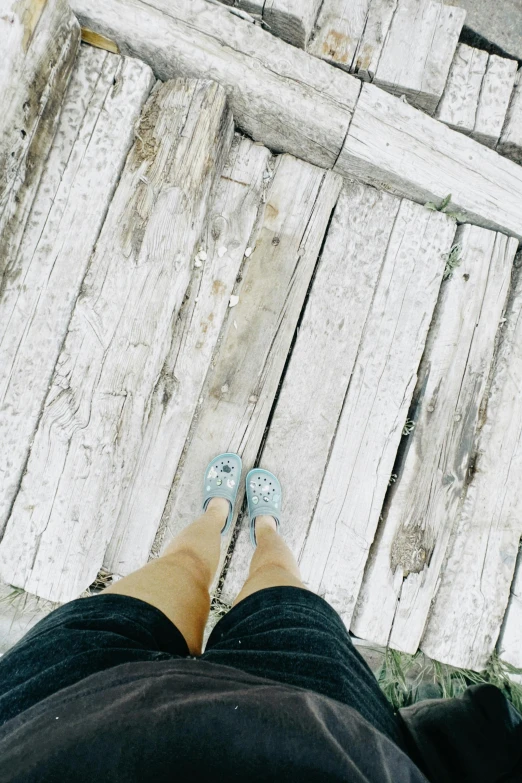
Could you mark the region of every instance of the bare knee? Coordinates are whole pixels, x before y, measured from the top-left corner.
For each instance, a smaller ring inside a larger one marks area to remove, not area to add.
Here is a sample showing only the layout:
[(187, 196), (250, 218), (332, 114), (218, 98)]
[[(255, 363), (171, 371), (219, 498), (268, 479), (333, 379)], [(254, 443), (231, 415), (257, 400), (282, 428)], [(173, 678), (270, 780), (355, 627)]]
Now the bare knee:
[(194, 549), (187, 547), (182, 547), (173, 551), (166, 553), (165, 556), (172, 563), (172, 567), (179, 571), (185, 571), (187, 575), (195, 584), (208, 591), (212, 575), (208, 566), (205, 562)]

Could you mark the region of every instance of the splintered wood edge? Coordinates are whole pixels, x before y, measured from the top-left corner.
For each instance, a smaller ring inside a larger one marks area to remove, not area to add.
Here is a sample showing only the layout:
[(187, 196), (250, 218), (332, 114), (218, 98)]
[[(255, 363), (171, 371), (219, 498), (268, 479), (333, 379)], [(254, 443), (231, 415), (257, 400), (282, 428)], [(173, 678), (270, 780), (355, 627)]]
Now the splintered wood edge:
[(117, 54), (121, 54), (118, 45), (113, 41), (87, 28), (83, 27), (81, 29), (81, 41), (95, 47)]

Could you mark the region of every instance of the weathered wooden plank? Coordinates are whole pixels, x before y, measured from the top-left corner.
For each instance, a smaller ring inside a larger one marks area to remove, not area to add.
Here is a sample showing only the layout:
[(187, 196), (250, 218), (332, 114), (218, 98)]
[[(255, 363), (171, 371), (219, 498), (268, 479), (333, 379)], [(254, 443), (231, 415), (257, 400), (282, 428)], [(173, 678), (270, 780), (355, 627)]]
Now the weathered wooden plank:
[(344, 176), (354, 176), (368, 183), (420, 202), (439, 201), (452, 194), (448, 210), (459, 212), (459, 218), (487, 228), (492, 228), (522, 238), (522, 170), (517, 165), (470, 138), (451, 130), (441, 123), (370, 84), (364, 84), (343, 150), (334, 169)]
[(519, 479), (522, 469), (522, 398), (520, 392), (522, 381), (522, 276), (519, 272), (508, 304), (490, 388), (474, 452), (473, 475), (450, 544), (448, 557), (441, 575), (440, 585), (433, 603), (421, 647), (432, 658), (457, 666), (479, 670), (484, 669), (495, 647), (508, 601), (522, 530), (519, 512)]
[(519, 555), (514, 579), (512, 585), (508, 606), (498, 645), (499, 654), (501, 658), (516, 667), (522, 669), (522, 557), (519, 551)]
[(348, 71), (352, 70), (354, 58), (366, 24), (370, 0), (324, 0), (317, 22), (317, 32), (307, 49), (310, 53)]
[(232, 140), (233, 126), (224, 91), (216, 83), (180, 79), (159, 86), (153, 93), (141, 117), (134, 144), (124, 168), (78, 298), (41, 417), (24, 476), (0, 549), (0, 570), (3, 580), (49, 600), (65, 601), (79, 595), (97, 576), (118, 514), (123, 479), (133, 468), (153, 395), (169, 346), (173, 322), (178, 313), (190, 278), (195, 246), (200, 237), (212, 184), (220, 172)]
[(265, 0), (222, 0), (223, 4), (237, 8), (238, 8), (252, 15), (256, 18), (262, 19), (263, 12), (263, 8), (265, 4)]
[(175, 324), (170, 348), (153, 395), (151, 408), (133, 474), (124, 477), (123, 483), (126, 487), (117, 522), (104, 562), (107, 572), (125, 575), (147, 562), (162, 516), (215, 346), (225, 317), (230, 298), (259, 209), (264, 185), (270, 175), (267, 166), (271, 155), (266, 148), (237, 136), (211, 206), (203, 243), (207, 257), (200, 271), (195, 271), (191, 285), (190, 299), (185, 303)]
[(436, 118), (450, 127), (463, 133), (469, 135), (474, 128), (481, 89), (489, 57), (487, 52), (469, 46), (465, 44), (459, 44), (456, 51), (442, 98), (435, 114)]
[(363, 576), (365, 564), (375, 533), (417, 377), (417, 371), (435, 306), (448, 252), (455, 232), (455, 221), (440, 213), (430, 213), (418, 205), (403, 200), (389, 243), (372, 306), (367, 319), (353, 374), (344, 403), (330, 457), (301, 561), (303, 576), (311, 588), (324, 595), (349, 626)]
[(134, 137), (134, 127), (153, 82), (152, 71), (143, 63), (82, 46), (70, 81), (57, 131), (19, 248), (13, 248), (5, 258), (6, 270), (0, 293), (0, 462), (0, 535), (4, 529), (28, 456), (30, 445), (87, 265), (100, 231), (115, 187)]
[(501, 134), (514, 85), (517, 71), (517, 61), (504, 58), (494, 55), (490, 55), (486, 72), (482, 85), (476, 117), (475, 126), (471, 137), (492, 148), (496, 146)]
[(459, 228), (456, 239), (461, 249), (461, 263), (443, 285), (418, 376), (411, 416), (416, 424), (404, 447), (405, 452), (396, 471), (398, 475), (384, 510), (380, 536), (371, 554), (357, 606), (354, 633), (370, 640), (389, 642), (394, 648), (413, 653), (417, 650), (425, 627), (431, 603), (437, 589), (451, 533), (455, 528), (473, 454), (474, 440), (493, 355), (496, 333), (508, 292), (512, 262), (517, 242), (502, 235), (468, 225)]
[[(230, 313), (202, 395), (203, 401), (175, 481), (164, 519), (167, 539), (173, 536), (201, 512), (201, 487), (194, 480), (216, 453), (227, 449), (242, 454), (245, 471), (254, 465), (305, 297), (332, 211), (341, 189), (341, 178), (285, 154), (277, 160), (260, 225), (252, 242), (253, 252), (246, 264), (241, 285), (237, 292), (240, 300)], [(240, 507), (245, 488), (241, 483), (236, 512)], [(230, 540), (229, 536), (223, 548), (223, 559)]]
[(80, 39), (79, 25), (65, 0), (3, 0), (0, 22), (0, 39), (3, 43), (0, 61), (0, 206), (0, 283), (4, 270), (5, 257), (18, 245), (31, 206), (56, 129), (61, 105), (74, 62)]
[(353, 70), (363, 81), (373, 81), (389, 29), (399, 0), (370, 0), (366, 22), (354, 58)]
[(518, 163), (522, 163), (522, 69), (520, 69), (517, 74), (514, 88), (499, 142), (497, 146), (498, 152), (503, 155)]
[(225, 87), (236, 123), (246, 134), (275, 151), (285, 151), (327, 169), (334, 165), (343, 144), (360, 88), (358, 80), (286, 43), (266, 31), (235, 16), (227, 10), (200, 0), (152, 0), (146, 3), (139, 0), (73, 0), (72, 5), (84, 25), (116, 42), (123, 53), (139, 57), (151, 65), (159, 78), (166, 79), (179, 74), (191, 77), (211, 78)]
[[(354, 366), (362, 334), (401, 200), (354, 181), (346, 181), (335, 210), (318, 267), (272, 418), (260, 462), (277, 474), (284, 488), (284, 506), (292, 512), (284, 515), (284, 537), (298, 558), (304, 545), (323, 478), (329, 452)], [(244, 581), (252, 551), (246, 522), (239, 535), (227, 573), (222, 599), (232, 601)], [(322, 546), (328, 548), (328, 541), (323, 539)]]
[(374, 79), (374, 83), (395, 94), (406, 96), (410, 103), (428, 112), (433, 114), (442, 95), (463, 24), (466, 13), (464, 9), (445, 5), (436, 0), (399, 0), (392, 22), (385, 41)]
[(276, 35), (296, 47), (305, 48), (315, 25), (322, 0), (265, 0), (263, 11), (263, 19), (267, 24), (272, 34)]
[(58, 605), (19, 590), (7, 585), (0, 585), (0, 654), (4, 654), (12, 647), (35, 625), (57, 607)]

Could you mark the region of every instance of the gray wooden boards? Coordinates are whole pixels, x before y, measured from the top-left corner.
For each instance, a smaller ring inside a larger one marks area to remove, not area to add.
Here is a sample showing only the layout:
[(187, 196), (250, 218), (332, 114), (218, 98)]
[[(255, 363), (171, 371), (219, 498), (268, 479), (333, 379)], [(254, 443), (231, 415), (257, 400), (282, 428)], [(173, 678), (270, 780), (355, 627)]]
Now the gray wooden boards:
[[(150, 412), (144, 430), (133, 472), (124, 476), (125, 489), (116, 524), (104, 561), (105, 568), (110, 573), (124, 575), (146, 563), (158, 529), (189, 429), (201, 395), (203, 385), (245, 254), (250, 254), (250, 238), (255, 225), (263, 193), (271, 177), (269, 150), (237, 135), (210, 207), (201, 246), (203, 250), (196, 257), (189, 297), (184, 304), (174, 326), (170, 348), (153, 395)], [(235, 311), (232, 307), (229, 317), (236, 321)]]
[(374, 83), (397, 95), (405, 95), (409, 102), (432, 115), (442, 95), (446, 82), (466, 13), (462, 8), (446, 6), (438, 0), (398, 0), (397, 7), (388, 32), (378, 64), (374, 79)]
[(522, 69), (517, 73), (514, 87), (500, 139), (496, 149), (503, 155), (520, 164), (522, 163)]
[[(332, 212), (341, 188), (341, 178), (285, 154), (276, 159), (274, 175), (269, 185), (258, 228), (252, 238), (253, 251), (247, 261), (237, 293), (239, 301), (230, 311), (202, 393), (203, 399), (175, 480), (160, 535), (168, 540), (201, 513), (201, 484), (193, 478), (201, 475), (208, 462), (219, 452), (230, 450), (241, 454), (246, 473), (255, 464), (298, 320)], [(236, 512), (240, 507), (244, 487), (241, 483)]]
[[(351, 614), (366, 557), (376, 527), (415, 382), (416, 373), (454, 232), (454, 220), (356, 183), (348, 183), (337, 206), (271, 423), (260, 464), (276, 472), (283, 485), (283, 535), (300, 561), (304, 582), (327, 598), (346, 621)], [(238, 592), (251, 552), (248, 534), (248, 519), (244, 520), (227, 573), (222, 596), (228, 602)]]
[(266, 27), (272, 34), (297, 47), (305, 48), (313, 29), (322, 0), (223, 0), (225, 4), (243, 9), (247, 12), (264, 21)]
[(226, 88), (235, 120), (247, 134), (273, 150), (290, 152), (310, 162), (362, 180), (422, 203), (441, 200), (452, 193), (451, 209), (459, 213), (460, 219), (522, 237), (522, 172), (516, 165), (374, 86), (365, 83), (357, 101), (360, 81), (288, 44), (223, 9), (200, 0), (188, 4), (179, 0), (73, 0), (73, 6), (86, 26), (116, 41), (123, 52), (136, 54), (150, 64), (162, 79), (175, 72), (190, 76), (211, 76)]
[(152, 71), (144, 63), (82, 46), (69, 83), (55, 138), (43, 172), (40, 186), (18, 247), (11, 247), (4, 258), (6, 267), (0, 298), (0, 462), (0, 536), (3, 531), (22, 476), (30, 446), (85, 272), (128, 152), (134, 139), (134, 127), (153, 82)]
[(0, 18), (0, 39), (2, 46), (0, 61), (0, 205), (0, 284), (3, 273), (5, 257), (17, 244), (38, 185), (45, 161), (53, 139), (62, 101), (74, 62), (80, 39), (79, 25), (71, 12), (66, 0), (3, 0)]
[(308, 48), (310, 53), (350, 72), (354, 72), (354, 61), (367, 21), (371, 0), (324, 0), (317, 22), (317, 30)]
[(323, 0), (313, 37), (307, 49), (310, 53), (352, 73), (356, 73), (358, 77), (366, 81), (373, 80), (394, 14), (397, 8), (398, 0)]
[(522, 557), (519, 550), (518, 561), (515, 576), (511, 588), (510, 598), (501, 633), (498, 645), (498, 651), (501, 658), (517, 668), (522, 669)]
[(501, 134), (514, 85), (517, 71), (517, 61), (499, 57), (495, 55), (490, 55), (485, 75), (482, 84), (477, 110), (474, 129), (472, 133), (473, 138), (490, 147), (495, 147)]
[(479, 429), (474, 448), (472, 477), (450, 541), (446, 559), (421, 645), (422, 650), (432, 658), (460, 667), (480, 670), (484, 668), (494, 650), (507, 604), (522, 531), (520, 516), (520, 478), (522, 466), (522, 277), (516, 269), (514, 283), (499, 335), (499, 342), (489, 390), (479, 421)]
[(459, 227), (456, 238), (462, 261), (444, 282), (420, 367), (410, 415), (416, 426), (406, 440), (396, 468), (397, 478), (389, 492), (378, 534), (370, 555), (352, 626), (355, 635), (411, 653), (417, 650), (423, 634), (431, 604), (438, 588), (450, 538), (459, 518), (460, 504), (473, 460), (475, 436), (492, 361), (498, 325), (504, 309), (517, 242), (502, 235), (472, 226)]
[(265, 30), (203, 0), (152, 0), (146, 3), (139, 0), (73, 0), (72, 6), (84, 26), (116, 41), (122, 53), (139, 57), (151, 66), (159, 78), (166, 79), (180, 74), (191, 77), (211, 78), (225, 87), (236, 123), (246, 134), (275, 151), (286, 151), (322, 167), (331, 168), (337, 159), (347, 131), (360, 88), (357, 80), (275, 37)]
[(475, 127), (475, 123), (482, 85), (488, 62), (489, 56), (487, 52), (471, 47), (465, 44), (459, 44), (456, 50), (444, 92), (435, 114), (436, 118), (450, 127), (467, 135), (471, 134)]
[(0, 575), (3, 581), (48, 599), (63, 602), (77, 596), (91, 584), (98, 573), (118, 515), (124, 477), (132, 471), (154, 393), (170, 344), (173, 324), (179, 312), (190, 279), (196, 247), (202, 231), (212, 185), (219, 175), (233, 138), (233, 124), (223, 89), (214, 82), (179, 79), (156, 87), (141, 116), (134, 143), (121, 176), (76, 303), (35, 436), (27, 466), (0, 549)]
[(487, 228), (494, 228), (522, 239), (522, 169), (474, 140), (453, 131), (441, 123), (372, 85), (364, 83), (343, 150), (334, 169), (345, 176), (354, 176), (366, 182), (420, 202), (439, 201), (452, 194), (448, 211), (458, 213), (459, 218)]

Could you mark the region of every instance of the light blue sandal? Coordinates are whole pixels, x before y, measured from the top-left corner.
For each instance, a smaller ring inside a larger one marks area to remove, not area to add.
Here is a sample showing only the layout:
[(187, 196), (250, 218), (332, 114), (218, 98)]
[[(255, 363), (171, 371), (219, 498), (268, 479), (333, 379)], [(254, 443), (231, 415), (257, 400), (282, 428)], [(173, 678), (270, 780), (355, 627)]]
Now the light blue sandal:
[(277, 478), (271, 472), (257, 468), (249, 472), (246, 478), (246, 491), (250, 521), (250, 536), (253, 547), (257, 546), (255, 531), (255, 519), (259, 516), (265, 515), (272, 516), (276, 521), (278, 532), (280, 528), (280, 521), (282, 494), (281, 486)]
[(204, 478), (204, 494), (203, 509), (205, 511), (211, 499), (216, 497), (223, 498), (229, 501), (230, 505), (230, 510), (224, 527), (221, 532), (222, 536), (228, 531), (232, 522), (234, 510), (242, 469), (242, 462), (240, 456), (234, 453), (225, 453), (217, 456), (209, 463), (205, 471)]

